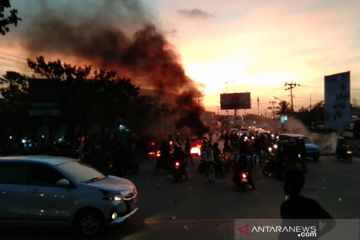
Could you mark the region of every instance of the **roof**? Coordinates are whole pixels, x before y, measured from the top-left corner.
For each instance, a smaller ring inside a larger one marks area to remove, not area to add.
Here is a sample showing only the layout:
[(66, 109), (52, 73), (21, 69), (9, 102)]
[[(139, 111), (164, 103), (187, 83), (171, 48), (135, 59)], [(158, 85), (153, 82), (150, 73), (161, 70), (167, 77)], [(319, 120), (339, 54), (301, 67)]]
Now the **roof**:
[(298, 134), (293, 134), (287, 133), (285, 134), (280, 134), (280, 136), (284, 136), (295, 137), (304, 137), (304, 135)]
[(19, 161), (27, 161), (40, 162), (47, 163), (53, 165), (58, 165), (64, 163), (73, 162), (78, 161), (78, 160), (70, 158), (54, 156), (40, 155), (36, 156), (16, 156), (0, 157), (0, 162), (4, 160)]

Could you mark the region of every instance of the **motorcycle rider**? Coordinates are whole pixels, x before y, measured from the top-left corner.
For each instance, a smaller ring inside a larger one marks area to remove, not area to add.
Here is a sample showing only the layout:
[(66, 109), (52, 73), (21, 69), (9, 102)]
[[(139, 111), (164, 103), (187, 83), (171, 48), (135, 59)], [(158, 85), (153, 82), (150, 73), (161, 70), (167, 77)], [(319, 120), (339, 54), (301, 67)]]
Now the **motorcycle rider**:
[(250, 167), (248, 159), (249, 150), (247, 141), (249, 140), (245, 139), (244, 138), (244, 142), (240, 143), (239, 152), (237, 156), (236, 155), (235, 163), (236, 169), (235, 167), (233, 182), (237, 178), (239, 173), (242, 171), (244, 171), (248, 172), (248, 176), (250, 184), (251, 184), (253, 189), (255, 189), (255, 187), (253, 183), (252, 177), (249, 166)]
[(214, 173), (213, 160), (212, 158), (213, 156), (210, 142), (209, 142), (206, 140), (204, 140), (204, 142), (202, 154), (202, 162), (203, 160), (206, 164), (207, 173), (208, 179), (207, 183), (215, 183), (215, 177)]
[(303, 168), (303, 172), (305, 173), (309, 173), (308, 172), (306, 165), (306, 146), (303, 138), (300, 137), (297, 141), (298, 150), (301, 157), (300, 160), (300, 164), (301, 164)]
[(284, 165), (286, 160), (285, 157), (285, 152), (283, 144), (281, 141), (277, 141), (278, 151), (276, 151), (277, 167), (277, 177), (278, 181), (282, 181), (282, 177), (284, 170)]
[(261, 147), (261, 143), (258, 135), (257, 134), (254, 140), (254, 149), (255, 153), (254, 160), (254, 165), (256, 165), (256, 159), (259, 158), (259, 164), (261, 167), (263, 160), (262, 161)]
[(187, 173), (186, 155), (185, 154), (183, 150), (182, 151), (181, 143), (176, 143), (174, 146), (173, 159), (173, 163), (176, 163), (174, 162), (178, 161), (180, 162), (181, 170), (182, 170), (185, 177), (185, 180), (188, 180)]
[(187, 164), (189, 164), (189, 160), (193, 166), (194, 164), (191, 154), (191, 148), (190, 139), (188, 138), (186, 139), (185, 148), (185, 152), (187, 155)]
[(295, 141), (292, 137), (289, 141), (288, 152), (288, 168), (296, 168), (296, 165), (299, 161), (299, 151)]
[(226, 154), (230, 154), (234, 152), (233, 151), (230, 147), (226, 141), (224, 144), (223, 152), (226, 156)]

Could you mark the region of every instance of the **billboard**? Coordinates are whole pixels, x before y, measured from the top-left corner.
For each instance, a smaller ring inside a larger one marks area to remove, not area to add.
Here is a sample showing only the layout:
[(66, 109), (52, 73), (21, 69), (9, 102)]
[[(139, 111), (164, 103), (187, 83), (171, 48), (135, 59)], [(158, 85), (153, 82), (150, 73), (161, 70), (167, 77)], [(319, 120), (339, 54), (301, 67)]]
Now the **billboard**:
[(324, 96), (325, 94), (325, 105), (324, 109), (325, 115), (325, 122), (324, 127), (328, 129), (335, 129), (339, 130), (344, 129), (350, 129), (351, 116), (350, 93), (350, 72), (346, 72), (333, 75), (326, 76), (324, 81), (325, 89)]
[(233, 93), (229, 94), (220, 94), (220, 98), (221, 110), (241, 109), (251, 109), (251, 98), (250, 93)]
[(61, 100), (60, 91), (60, 80), (50, 79), (29, 79), (29, 116), (52, 116), (61, 115), (60, 108), (60, 98)]

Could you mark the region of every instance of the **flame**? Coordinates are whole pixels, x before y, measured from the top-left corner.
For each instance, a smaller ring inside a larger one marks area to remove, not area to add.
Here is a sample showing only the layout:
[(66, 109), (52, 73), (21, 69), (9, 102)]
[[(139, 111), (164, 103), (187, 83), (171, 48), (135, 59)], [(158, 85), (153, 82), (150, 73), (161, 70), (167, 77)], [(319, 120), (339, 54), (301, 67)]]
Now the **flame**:
[(191, 148), (190, 153), (192, 154), (196, 154), (200, 156), (201, 154), (201, 145), (197, 145), (197, 146)]

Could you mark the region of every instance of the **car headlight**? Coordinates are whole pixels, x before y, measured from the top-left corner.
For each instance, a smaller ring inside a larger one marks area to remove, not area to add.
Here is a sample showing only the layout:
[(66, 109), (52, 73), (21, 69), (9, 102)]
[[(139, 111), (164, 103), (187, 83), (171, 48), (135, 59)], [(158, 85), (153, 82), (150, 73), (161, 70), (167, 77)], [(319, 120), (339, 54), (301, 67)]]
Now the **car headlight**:
[(103, 200), (116, 201), (120, 201), (122, 200), (122, 196), (121, 192), (116, 192), (106, 191), (100, 190), (103, 194)]

